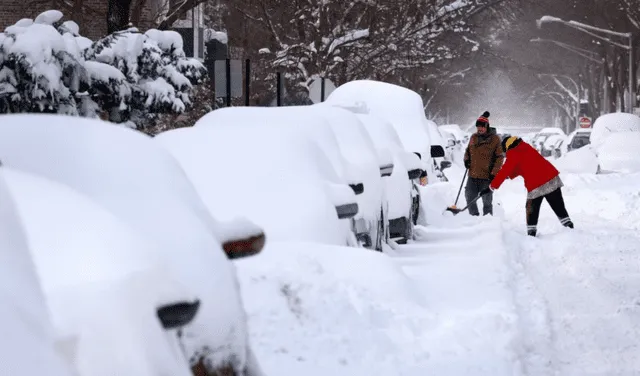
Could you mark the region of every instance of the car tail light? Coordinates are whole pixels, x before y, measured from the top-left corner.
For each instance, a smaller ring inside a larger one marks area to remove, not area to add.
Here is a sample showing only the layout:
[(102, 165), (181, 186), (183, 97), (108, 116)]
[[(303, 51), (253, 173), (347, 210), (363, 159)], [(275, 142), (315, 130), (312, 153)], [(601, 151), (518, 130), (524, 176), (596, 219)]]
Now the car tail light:
[(257, 235), (241, 239), (237, 239), (225, 242), (222, 246), (229, 259), (236, 259), (254, 255), (260, 252), (263, 248), (266, 241), (266, 237), (264, 233)]

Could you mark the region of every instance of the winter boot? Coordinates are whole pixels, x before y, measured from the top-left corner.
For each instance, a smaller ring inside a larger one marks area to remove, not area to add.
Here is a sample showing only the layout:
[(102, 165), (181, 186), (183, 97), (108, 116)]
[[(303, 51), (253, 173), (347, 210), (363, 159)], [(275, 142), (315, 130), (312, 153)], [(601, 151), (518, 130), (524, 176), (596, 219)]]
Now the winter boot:
[(561, 224), (565, 227), (566, 227), (573, 229), (574, 228), (574, 224), (573, 223), (569, 217), (564, 218), (560, 219)]
[(537, 233), (537, 226), (527, 226), (527, 232), (528, 236), (530, 236), (535, 237)]

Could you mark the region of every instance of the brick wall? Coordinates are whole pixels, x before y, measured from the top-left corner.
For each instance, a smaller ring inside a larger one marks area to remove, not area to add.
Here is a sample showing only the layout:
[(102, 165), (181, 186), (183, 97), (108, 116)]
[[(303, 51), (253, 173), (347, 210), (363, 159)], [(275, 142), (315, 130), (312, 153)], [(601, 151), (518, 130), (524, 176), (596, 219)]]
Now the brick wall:
[[(65, 20), (72, 19), (80, 26), (80, 34), (93, 40), (98, 39), (106, 35), (107, 31), (106, 17), (108, 2), (107, 0), (84, 0), (82, 11), (74, 16), (71, 11), (60, 7), (59, 1), (53, 0), (41, 0), (37, 1), (29, 0), (0, 0), (0, 31), (13, 24), (23, 18), (35, 18), (37, 15), (46, 10), (55, 9), (62, 11), (65, 16)], [(152, 5), (146, 5), (143, 9), (140, 25), (136, 25), (143, 31), (151, 27)], [(146, 2), (150, 4), (153, 0)]]

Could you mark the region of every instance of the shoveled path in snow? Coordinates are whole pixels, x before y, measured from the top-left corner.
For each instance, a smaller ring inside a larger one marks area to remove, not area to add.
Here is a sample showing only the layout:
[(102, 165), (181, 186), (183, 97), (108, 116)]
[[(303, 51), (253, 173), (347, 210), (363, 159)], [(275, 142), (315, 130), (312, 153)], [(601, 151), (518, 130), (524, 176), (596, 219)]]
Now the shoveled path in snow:
[(438, 316), (442, 323), (441, 346), (439, 353), (432, 356), (428, 368), (424, 369), (425, 374), (452, 375), (520, 375), (522, 369), (518, 339), (520, 333), (517, 308), (514, 303), (513, 284), (513, 274), (507, 250), (504, 246), (501, 222), (500, 218), (472, 218), (461, 214), (441, 224), (418, 228), (416, 242), (396, 248), (393, 257), (423, 294), (428, 309)]
[[(529, 356), (544, 354), (549, 366), (546, 373), (529, 373), (574, 376), (600, 375), (605, 376), (639, 375), (640, 371), (640, 227), (640, 175), (617, 175), (587, 176), (562, 175), (566, 185), (564, 190), (567, 207), (576, 225), (575, 231), (562, 228), (546, 203), (541, 212), (539, 237), (534, 239), (524, 235), (522, 199), (524, 193), (515, 181), (499, 196), (505, 203), (507, 222), (506, 239), (531, 282), (529, 296), (543, 297), (546, 314), (539, 317), (537, 330), (531, 330), (526, 334), (530, 340)], [(544, 327), (543, 322), (547, 323), (547, 339), (543, 341)]]

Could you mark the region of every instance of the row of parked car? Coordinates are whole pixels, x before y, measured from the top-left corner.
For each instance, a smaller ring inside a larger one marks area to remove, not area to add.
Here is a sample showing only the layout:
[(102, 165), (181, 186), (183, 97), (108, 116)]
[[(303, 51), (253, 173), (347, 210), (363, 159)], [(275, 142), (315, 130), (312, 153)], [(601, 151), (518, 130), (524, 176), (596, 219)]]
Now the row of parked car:
[(528, 135), (528, 140), (534, 148), (540, 152), (545, 157), (559, 158), (569, 152), (578, 149), (590, 143), (591, 128), (584, 128), (576, 129), (567, 136), (562, 129), (554, 127), (549, 127)]
[(594, 123), (592, 128), (579, 128), (567, 135), (559, 128), (545, 128), (537, 132), (528, 134), (524, 138), (531, 144), (544, 156), (554, 159), (567, 170), (575, 172), (603, 173), (640, 171), (640, 159), (636, 155), (636, 151), (640, 146), (640, 117), (634, 114), (622, 113), (610, 113), (599, 116)]
[(354, 246), (382, 250), (387, 246), (412, 240), (414, 226), (425, 222), (419, 187), (446, 179), (443, 172), (449, 166), (439, 128), (425, 118), (421, 96), (408, 89), (378, 82), (354, 81), (337, 88), (324, 103), (311, 106), (267, 108), (225, 108), (208, 113), (192, 127), (167, 131), (154, 137), (98, 120), (56, 115), (3, 115), (0, 127), (0, 274), (5, 279), (0, 294), (2, 318), (12, 332), (0, 338), (0, 363), (7, 374), (68, 376), (159, 375), (263, 375), (250, 343), (233, 261), (260, 253), (268, 239)]

